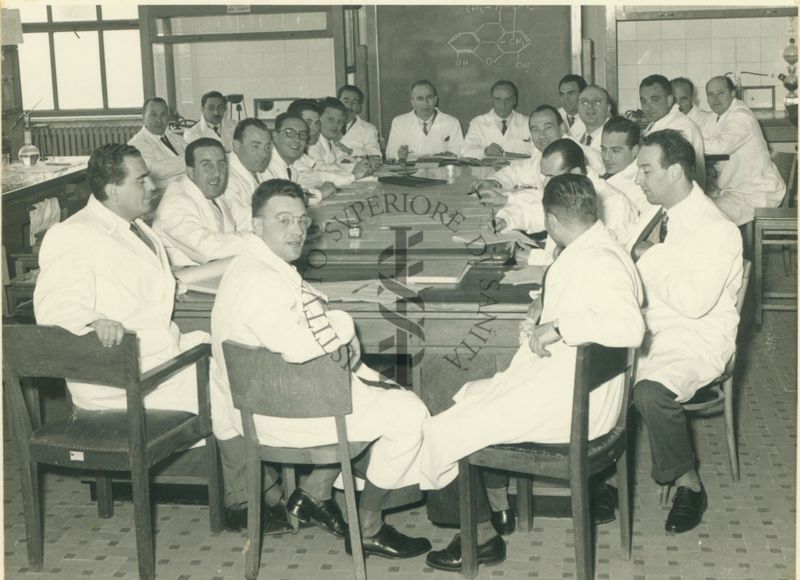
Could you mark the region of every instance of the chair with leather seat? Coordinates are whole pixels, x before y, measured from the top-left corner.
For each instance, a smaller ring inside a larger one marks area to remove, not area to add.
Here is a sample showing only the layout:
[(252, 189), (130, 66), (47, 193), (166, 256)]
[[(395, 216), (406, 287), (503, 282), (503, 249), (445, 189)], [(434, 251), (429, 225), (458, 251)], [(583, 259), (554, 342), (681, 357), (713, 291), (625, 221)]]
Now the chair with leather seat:
[[(356, 502), (354, 480), (351, 461), (365, 451), (368, 443), (348, 443), (345, 416), (352, 412), (351, 377), (347, 347), (343, 346), (329, 356), (324, 356), (299, 364), (288, 363), (281, 356), (261, 347), (246, 346), (230, 340), (222, 343), (234, 406), (241, 411), (248, 469), (248, 540), (246, 546), (246, 579), (253, 580), (258, 576), (261, 553), (261, 499), (262, 477), (261, 463), (265, 461), (287, 465), (341, 465), (356, 580), (366, 580), (366, 572)], [(287, 418), (308, 418), (331, 417), (336, 421), (337, 444), (305, 448), (288, 448), (268, 446), (258, 441), (253, 415), (263, 415)], [(285, 496), (290, 497), (294, 483), (293, 471), (284, 470)]]
[[(633, 381), (634, 349), (604, 347), (597, 344), (584, 344), (577, 348), (570, 435), (568, 444), (547, 444), (525, 443), (492, 445), (463, 458), (459, 463), (460, 514), (463, 565), (461, 574), (471, 579), (477, 575), (477, 530), (476, 493), (478, 468), (486, 467), (569, 482), (574, 530), (577, 578), (593, 578), (594, 567), (589, 499), (589, 478), (615, 464), (619, 488), (620, 528), (622, 553), (626, 560), (630, 558), (631, 542), (630, 499), (627, 454), (628, 438), (627, 425)], [(615, 425), (609, 433), (593, 440), (588, 440), (589, 397), (591, 391), (611, 379), (620, 375), (624, 376), (624, 390), (621, 410)], [(530, 513), (520, 516), (520, 521), (530, 529)]]
[[(223, 526), (222, 486), (216, 440), (212, 434), (208, 384), (210, 347), (206, 344), (199, 345), (144, 373), (140, 371), (139, 340), (133, 332), (126, 332), (120, 345), (112, 348), (103, 348), (94, 333), (79, 337), (59, 327), (22, 324), (3, 324), (3, 349), (4, 393), (15, 440), (19, 448), (29, 564), (34, 571), (42, 570), (44, 554), (42, 511), (40, 497), (39, 464), (81, 469), (97, 475), (98, 514), (102, 519), (114, 515), (110, 472), (131, 472), (139, 578), (155, 578), (154, 537), (149, 485), (150, 469), (163, 460), (204, 440), (208, 456), (208, 473), (201, 481), (208, 484), (211, 531), (220, 532)], [(37, 378), (56, 378), (100, 384), (125, 389), (128, 409), (105, 411), (74, 409), (72, 416), (43, 420), (39, 403)], [(192, 366), (196, 366), (199, 414), (177, 411), (143, 409), (144, 396), (176, 373)]]

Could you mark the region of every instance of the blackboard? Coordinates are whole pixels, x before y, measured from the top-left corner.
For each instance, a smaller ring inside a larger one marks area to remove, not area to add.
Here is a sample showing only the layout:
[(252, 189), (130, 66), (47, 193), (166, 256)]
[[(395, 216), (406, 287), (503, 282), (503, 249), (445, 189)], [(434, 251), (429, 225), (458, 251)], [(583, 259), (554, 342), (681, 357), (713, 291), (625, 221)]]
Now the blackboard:
[(476, 115), (487, 112), (491, 108), (489, 89), (497, 79), (510, 79), (519, 87), (520, 97), (517, 110), (527, 115), (540, 104), (547, 103), (558, 106), (558, 82), (563, 75), (571, 72), (570, 49), (570, 6), (454, 6), (417, 5), (413, 6), (377, 6), (376, 15), (379, 101), (381, 109), (381, 134), (386, 140), (394, 116), (410, 111), (410, 86), (416, 79), (428, 79), (437, 87), (440, 110), (459, 118), (465, 132), (470, 120)]

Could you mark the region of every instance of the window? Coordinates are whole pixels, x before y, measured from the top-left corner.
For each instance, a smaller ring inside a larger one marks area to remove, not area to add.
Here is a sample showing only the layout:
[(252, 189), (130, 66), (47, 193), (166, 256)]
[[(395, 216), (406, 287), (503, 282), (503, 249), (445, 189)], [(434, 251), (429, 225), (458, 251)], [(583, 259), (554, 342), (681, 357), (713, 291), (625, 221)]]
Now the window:
[(23, 43), (19, 45), (20, 73), (24, 108), (47, 114), (94, 114), (127, 113), (140, 107), (143, 100), (143, 87), (138, 15), (136, 6), (126, 5), (108, 6), (70, 5), (28, 7), (20, 12), (23, 25)]

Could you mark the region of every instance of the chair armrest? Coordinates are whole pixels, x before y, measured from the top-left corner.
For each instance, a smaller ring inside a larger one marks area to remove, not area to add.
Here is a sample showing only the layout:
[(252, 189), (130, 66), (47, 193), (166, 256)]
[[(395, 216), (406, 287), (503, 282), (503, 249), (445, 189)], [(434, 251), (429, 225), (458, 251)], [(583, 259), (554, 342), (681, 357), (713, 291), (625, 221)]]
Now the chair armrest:
[(137, 386), (138, 391), (143, 397), (148, 392), (178, 372), (204, 358), (210, 356), (211, 352), (211, 348), (210, 344), (200, 344), (157, 366), (143, 374), (141, 380)]

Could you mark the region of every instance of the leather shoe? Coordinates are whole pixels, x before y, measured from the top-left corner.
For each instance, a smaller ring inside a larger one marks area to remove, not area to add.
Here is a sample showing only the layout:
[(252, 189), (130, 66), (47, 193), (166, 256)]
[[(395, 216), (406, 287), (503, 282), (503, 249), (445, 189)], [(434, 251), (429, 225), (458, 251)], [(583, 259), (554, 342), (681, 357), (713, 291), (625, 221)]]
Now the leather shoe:
[[(399, 532), (393, 527), (384, 523), (376, 535), (362, 538), (362, 543), (364, 555), (373, 555), (390, 559), (404, 559), (418, 556), (429, 551), (432, 547), (430, 541), (425, 538), (413, 538)], [(349, 533), (345, 540), (345, 550), (348, 554), (352, 554), (352, 550)]]
[[(271, 506), (262, 505), (262, 517), (261, 526), (262, 534), (267, 535), (277, 535), (292, 532), (293, 528), (289, 522), (285, 501), (281, 500), (277, 505)], [(233, 532), (241, 532), (247, 529), (248, 510), (246, 505), (242, 507), (234, 508), (226, 507), (224, 512), (225, 524), (225, 530)], [(300, 527), (308, 527), (308, 525), (302, 526)]]
[[(429, 552), (426, 558), (427, 565), (433, 568), (448, 571), (460, 571), (462, 568), (462, 554), (460, 534), (456, 534), (448, 546), (443, 550)], [(504, 540), (499, 536), (495, 536), (486, 542), (478, 546), (478, 550), (477, 559), (479, 564), (490, 565), (498, 564), (506, 560), (506, 545)]]
[(491, 523), (499, 535), (508, 535), (514, 533), (516, 526), (516, 514), (511, 508), (491, 513)]
[(318, 501), (298, 487), (290, 496), (287, 506), (288, 512), (303, 523), (311, 523), (338, 537), (344, 537), (347, 532), (347, 526), (337, 505), (332, 499)]
[(590, 499), (591, 519), (593, 525), (604, 524), (615, 520), (615, 510), (618, 506), (618, 492), (615, 487), (605, 483), (603, 483), (594, 487), (592, 495)]
[(707, 507), (707, 496), (704, 489), (698, 492), (692, 491), (689, 487), (681, 486), (677, 488), (673, 501), (673, 504), (665, 523), (665, 530), (667, 534), (672, 535), (686, 532), (696, 527), (702, 520), (702, 516)]

